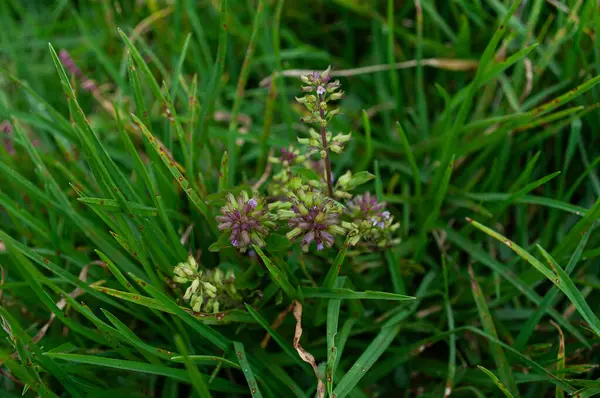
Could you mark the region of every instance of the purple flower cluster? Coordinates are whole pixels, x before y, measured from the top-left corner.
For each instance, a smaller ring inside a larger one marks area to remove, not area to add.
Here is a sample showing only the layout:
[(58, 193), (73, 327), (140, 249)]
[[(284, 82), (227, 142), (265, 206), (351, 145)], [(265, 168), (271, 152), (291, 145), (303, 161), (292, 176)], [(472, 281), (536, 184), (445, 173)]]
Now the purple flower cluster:
[(386, 203), (377, 201), (376, 197), (367, 192), (367, 193), (357, 196), (352, 200), (347, 203), (347, 212), (353, 221), (349, 223), (345, 222), (343, 224), (347, 231), (351, 231), (352, 238), (354, 246), (359, 240), (363, 241), (368, 245), (375, 244), (381, 247), (386, 247), (399, 241), (393, 237), (394, 233), (398, 228), (400, 224), (395, 223), (390, 213), (386, 208)]
[(389, 219), (390, 215), (389, 211), (386, 210), (386, 202), (378, 202), (376, 197), (371, 195), (369, 191), (364, 194), (356, 196), (353, 200), (349, 201), (347, 205), (350, 214), (354, 216), (361, 216), (361, 218), (372, 219), (374, 220), (376, 217)]
[(328, 99), (335, 100), (339, 99), (343, 97), (343, 93), (335, 93), (341, 86), (339, 80), (331, 82), (331, 67), (328, 67), (324, 72), (320, 73), (315, 71), (306, 75), (302, 75), (299, 79), (307, 86), (302, 86), (301, 91), (307, 93), (313, 92), (317, 94), (317, 98), (313, 99), (312, 97), (306, 97), (306, 102), (314, 102), (318, 98), (318, 102), (327, 102)]
[(288, 226), (293, 229), (285, 235), (291, 240), (302, 236), (301, 245), (304, 250), (308, 250), (312, 241), (314, 241), (318, 250), (322, 250), (326, 247), (331, 248), (334, 242), (334, 235), (343, 234), (344, 230), (339, 225), (339, 220), (341, 209), (335, 202), (318, 191), (306, 191), (299, 189), (294, 193), (288, 193), (288, 197), (291, 205), (288, 209), (283, 209), (279, 211), (280, 219), (288, 219)]
[(275, 225), (270, 216), (262, 199), (258, 198), (250, 198), (246, 192), (242, 192), (236, 199), (232, 194), (227, 194), (227, 204), (220, 209), (221, 215), (216, 218), (219, 223), (217, 228), (221, 231), (230, 232), (229, 240), (233, 246), (244, 252), (254, 244), (262, 247), (266, 244), (264, 239), (268, 236), (269, 232)]

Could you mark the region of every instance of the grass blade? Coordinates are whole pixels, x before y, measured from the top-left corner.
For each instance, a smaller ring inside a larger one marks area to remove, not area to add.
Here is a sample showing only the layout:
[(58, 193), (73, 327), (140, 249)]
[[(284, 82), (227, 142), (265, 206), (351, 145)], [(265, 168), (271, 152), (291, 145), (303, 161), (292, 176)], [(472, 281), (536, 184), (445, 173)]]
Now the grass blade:
[[(478, 283), (475, 278), (472, 267), (469, 265), (469, 273), (471, 280), (471, 286), (474, 298), (484, 331), (498, 340), (497, 332), (484, 296)], [(513, 396), (512, 392), (518, 396), (518, 391), (514, 377), (511, 370), (510, 365), (502, 348), (498, 345), (492, 343), (491, 347), (491, 351), (499, 373), (503, 383), (495, 383), (500, 386), (502, 385), (501, 389), (509, 391), (510, 396)]]
[[(337, 350), (335, 342), (338, 331), (339, 314), (341, 303), (341, 299), (332, 299), (328, 301), (327, 314), (327, 324), (326, 328), (327, 332), (327, 347), (326, 380), (326, 387), (327, 393), (331, 396), (333, 392), (334, 369), (337, 355)], [(346, 282), (346, 277), (338, 277), (333, 288), (342, 288)]]
[(280, 271), (277, 267), (263, 252), (257, 245), (253, 245), (254, 249), (259, 256), (262, 260), (264, 264), (267, 268), (273, 282), (279, 285), (286, 294), (293, 301), (296, 297), (296, 290), (292, 286), (288, 280), (286, 275)]
[(353, 291), (353, 290), (345, 288), (333, 288), (311, 287), (304, 287), (300, 289), (304, 298), (318, 298), (341, 299), (354, 299), (389, 300), (394, 301), (415, 300), (415, 297), (385, 292), (366, 291), (362, 292)]
[(249, 386), (252, 397), (258, 397), (263, 398), (258, 386), (256, 379), (246, 356), (244, 346), (242, 343), (234, 341), (233, 343), (240, 366), (243, 372)]
[(398, 334), (400, 330), (400, 326), (392, 326), (390, 327), (384, 327), (354, 364), (351, 368), (349, 372), (344, 375), (332, 393), (338, 398), (342, 398), (348, 395), (354, 388), (365, 374), (386, 350)]
[(600, 321), (591, 309), (575, 285), (566, 273), (556, 262), (549, 253), (546, 252), (541, 246), (537, 245), (537, 247), (548, 262), (551, 268), (547, 267), (517, 244), (505, 237), (475, 221), (468, 219), (469, 222), (478, 229), (489, 235), (505, 245), (526, 261), (553, 283), (568, 297), (575, 306), (580, 314), (586, 321), (597, 335), (600, 336)]
[(495, 374), (482, 366), (478, 365), (477, 367), (487, 375), (488, 375), (493, 382), (503, 393), (507, 398), (514, 398), (514, 397), (509, 390), (498, 378)]
[(177, 346), (179, 351), (183, 354), (182, 357), (189, 376), (196, 392), (201, 398), (210, 398), (211, 396), (208, 386), (203, 375), (199, 372), (195, 362), (194, 362), (189, 358), (185, 344), (180, 336), (176, 334), (175, 338), (175, 342)]
[[(524, 349), (535, 328), (543, 316), (547, 309), (551, 307), (560, 290), (554, 285), (545, 295), (534, 314), (530, 317), (522, 328), (517, 337), (514, 345), (516, 349), (520, 350)], [(567, 275), (571, 274), (579, 260), (594, 228), (592, 226), (586, 233), (581, 240), (576, 250), (569, 261), (565, 270)]]

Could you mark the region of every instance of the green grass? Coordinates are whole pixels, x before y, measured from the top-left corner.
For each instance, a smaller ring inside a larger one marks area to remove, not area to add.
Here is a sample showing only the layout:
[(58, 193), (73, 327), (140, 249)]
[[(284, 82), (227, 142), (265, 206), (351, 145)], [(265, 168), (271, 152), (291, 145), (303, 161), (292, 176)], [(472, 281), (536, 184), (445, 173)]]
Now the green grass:
[[(600, 13), (595, 0), (493, 0), (337, 1), (193, 0), (7, 2), (0, 2), (0, 203), (0, 395), (10, 397), (135, 397), (316, 396), (320, 378), (325, 397), (446, 396), (562, 397), (577, 393), (584, 398), (600, 393), (600, 232), (600, 194), (598, 134), (600, 123)], [(342, 154), (332, 154), (333, 176), (340, 177), (348, 170), (367, 181), (355, 190), (374, 193), (400, 223), (400, 243), (384, 249), (358, 252), (339, 236), (331, 250), (303, 252), (278, 232), (250, 254), (237, 252), (218, 232), (216, 217), (227, 193), (255, 188), (264, 195), (277, 169), (267, 158), (307, 134), (299, 119), (304, 113), (293, 98), (300, 96), (300, 83), (289, 70), (323, 70), (331, 63), (343, 86), (342, 113), (327, 126), (335, 133), (353, 133)], [(243, 299), (236, 305), (213, 313), (195, 313), (183, 299), (185, 289), (173, 282), (173, 268), (192, 254), (204, 270), (234, 271), (237, 291)], [(297, 342), (294, 316), (295, 300), (303, 305), (302, 336)], [(78, 76), (60, 59), (66, 49), (83, 74)], [(316, 359), (317, 373), (301, 354), (298, 343)], [(94, 80), (97, 90), (86, 90), (86, 80)]]

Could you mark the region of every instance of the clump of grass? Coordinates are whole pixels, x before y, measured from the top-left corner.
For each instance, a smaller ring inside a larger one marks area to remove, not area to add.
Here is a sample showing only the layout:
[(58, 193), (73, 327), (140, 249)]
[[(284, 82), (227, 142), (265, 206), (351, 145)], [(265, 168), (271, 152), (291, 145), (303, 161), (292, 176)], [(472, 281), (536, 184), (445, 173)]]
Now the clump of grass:
[(67, 0), (33, 9), (14, 1), (0, 3), (1, 37), (0, 110), (0, 386), (5, 396), (211, 396), (296, 397), (435, 396), (592, 396), (600, 391), (597, 366), (600, 340), (598, 261), (600, 238), (594, 227), (600, 216), (597, 137), (600, 66), (597, 52), (600, 17), (595, 1), (416, 1), (403, 4), (276, 2), (234, 0), (215, 2), (93, 2), (86, 6)]

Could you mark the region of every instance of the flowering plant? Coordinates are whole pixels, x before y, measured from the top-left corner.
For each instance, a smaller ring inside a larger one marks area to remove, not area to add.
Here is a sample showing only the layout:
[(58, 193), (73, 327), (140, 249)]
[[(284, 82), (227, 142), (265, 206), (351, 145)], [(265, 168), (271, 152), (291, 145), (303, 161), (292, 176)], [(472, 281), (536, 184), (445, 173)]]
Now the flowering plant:
[[(298, 137), (298, 143), (306, 146), (305, 151), (293, 146), (281, 149), (278, 156), (270, 156), (269, 161), (273, 167), (277, 168), (268, 185), (267, 193), (262, 195), (255, 190), (243, 190), (237, 194), (228, 193), (216, 219), (220, 238), (211, 248), (221, 251), (231, 247), (243, 254), (254, 255), (256, 250), (264, 249), (268, 251), (291, 248), (297, 241), (304, 252), (309, 252), (312, 246), (318, 251), (334, 248), (336, 237), (343, 238), (343, 245), (354, 248), (358, 252), (389, 247), (400, 241), (396, 234), (399, 226), (384, 203), (368, 192), (356, 194), (352, 191), (375, 177), (366, 171), (353, 174), (349, 169), (336, 180), (332, 172), (331, 153), (340, 154), (351, 139), (351, 134), (335, 133), (329, 130), (331, 120), (340, 113), (340, 108), (334, 108), (329, 104), (344, 97), (339, 80), (331, 81), (331, 66), (321, 73), (315, 72), (299, 77), (303, 84), (301, 91), (306, 95), (295, 99), (309, 111), (300, 120), (312, 126), (308, 131), (308, 137)], [(194, 310), (203, 309), (217, 311), (223, 302), (232, 303), (239, 301), (239, 294), (231, 284), (220, 283), (223, 274), (216, 271), (202, 272), (195, 261), (190, 258), (187, 263), (180, 263), (175, 270), (175, 282), (190, 284), (184, 296)], [(278, 235), (278, 231), (284, 231), (285, 235)], [(234, 277), (228, 274), (225, 279)]]

